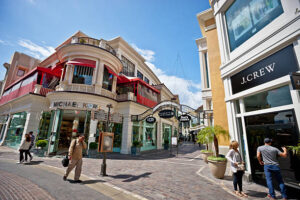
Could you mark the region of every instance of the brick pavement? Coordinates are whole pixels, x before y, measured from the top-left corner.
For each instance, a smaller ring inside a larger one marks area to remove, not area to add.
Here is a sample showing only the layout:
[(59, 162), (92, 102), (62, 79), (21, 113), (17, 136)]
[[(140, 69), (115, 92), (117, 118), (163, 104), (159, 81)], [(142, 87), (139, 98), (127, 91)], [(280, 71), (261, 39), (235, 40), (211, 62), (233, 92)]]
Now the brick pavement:
[(54, 200), (54, 198), (46, 191), (41, 188), (37, 185), (26, 179), (11, 173), (9, 173), (5, 171), (0, 170), (0, 199), (5, 200), (17, 200), (15, 199), (22, 200)]
[[(213, 178), (210, 173), (208, 167), (199, 156), (200, 152), (199, 146), (190, 144), (184, 144), (180, 149), (178, 157), (174, 156), (170, 156), (168, 151), (156, 151), (147, 153), (137, 156), (114, 154), (108, 154), (107, 169), (108, 177), (104, 177), (98, 176), (100, 172), (100, 168), (102, 160), (98, 159), (84, 158), (83, 165), (83, 174), (93, 178), (101, 179), (107, 184), (116, 186), (137, 194), (149, 199), (196, 199), (240, 199), (231, 193), (232, 189), (232, 181), (228, 176), (223, 180)], [(266, 195), (266, 188), (253, 183), (244, 183), (245, 192), (249, 191), (249, 199), (263, 199)], [(44, 164), (56, 167), (61, 168), (61, 158), (39, 158), (35, 157), (34, 160), (42, 160)], [(0, 147), (0, 156), (17, 159), (17, 155), (11, 152), (12, 150), (5, 147)], [(177, 153), (174, 148), (174, 153)]]

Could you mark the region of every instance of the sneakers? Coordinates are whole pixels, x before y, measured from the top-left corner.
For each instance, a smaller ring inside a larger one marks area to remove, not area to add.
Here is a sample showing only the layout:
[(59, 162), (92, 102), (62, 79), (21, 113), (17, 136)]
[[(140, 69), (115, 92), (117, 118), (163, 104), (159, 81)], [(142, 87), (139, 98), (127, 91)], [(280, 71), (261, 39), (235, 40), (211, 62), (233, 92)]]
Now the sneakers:
[(63, 180), (66, 181), (67, 179), (67, 177), (65, 176), (63, 176)]
[(15, 164), (21, 164), (25, 161), (23, 160), (19, 161)]
[(29, 162), (31, 162), (33, 158), (33, 156), (31, 156)]
[(268, 193), (267, 198), (271, 200), (275, 200), (275, 198), (274, 198), (269, 194)]

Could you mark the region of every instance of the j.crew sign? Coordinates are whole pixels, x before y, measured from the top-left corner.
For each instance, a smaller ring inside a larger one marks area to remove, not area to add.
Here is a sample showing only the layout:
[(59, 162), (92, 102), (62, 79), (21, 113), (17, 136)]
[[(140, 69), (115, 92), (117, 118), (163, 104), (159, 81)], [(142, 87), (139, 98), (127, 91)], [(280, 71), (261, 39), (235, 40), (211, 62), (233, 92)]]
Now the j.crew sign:
[(289, 46), (260, 61), (244, 70), (231, 77), (232, 90), (233, 94), (246, 90), (259, 85), (273, 80), (289, 74), (291, 72), (295, 72), (299, 69), (297, 60), (293, 49), (293, 45), (289, 45)]

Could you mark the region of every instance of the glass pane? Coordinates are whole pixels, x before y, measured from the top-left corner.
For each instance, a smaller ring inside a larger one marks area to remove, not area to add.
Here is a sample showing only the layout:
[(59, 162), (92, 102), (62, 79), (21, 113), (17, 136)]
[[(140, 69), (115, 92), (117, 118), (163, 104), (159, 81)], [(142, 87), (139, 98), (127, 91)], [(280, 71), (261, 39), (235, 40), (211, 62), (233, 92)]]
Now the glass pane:
[(283, 13), (283, 9), (280, 0), (236, 0), (229, 8), (225, 13), (228, 33), (230, 45), (230, 50), (232, 51), (243, 43), (255, 34), (260, 30), (266, 26), (276, 18)]
[(239, 114), (241, 113), (240, 108), (239, 100), (234, 100), (234, 104), (236, 109), (236, 113)]
[(108, 70), (106, 69), (108, 68), (104, 68), (103, 81), (102, 88), (106, 89), (107, 90), (112, 91), (113, 78), (113, 74), (110, 74)]
[(242, 155), (243, 159), (243, 160), (246, 164), (245, 167), (246, 165), (246, 169), (247, 171), (247, 166), (248, 160), (246, 158), (246, 154), (245, 139), (243, 133), (242, 121), (241, 118), (237, 118), (238, 129), (239, 133), (240, 151)]
[[(245, 117), (245, 120), (247, 136), (249, 156), (250, 157), (253, 179), (258, 181), (262, 180), (262, 183), (265, 183), (263, 166), (258, 163), (256, 156), (257, 147), (258, 147), (264, 144), (264, 138), (268, 137), (272, 139), (272, 145), (282, 151), (281, 146), (295, 146), (299, 140), (299, 128), (297, 127), (296, 118), (292, 110), (277, 112)], [(286, 158), (278, 158), (281, 171), (285, 183), (294, 185), (299, 187), (300, 179), (298, 172), (300, 168), (299, 157), (291, 151), (289, 151), (289, 156)]]
[(292, 100), (291, 98), (289, 86), (285, 86), (283, 87), (271, 90), (254, 95), (244, 98), (244, 103), (246, 112), (247, 112), (264, 109), (280, 106), (292, 104)]
[(49, 126), (50, 125), (51, 113), (52, 112), (43, 112), (38, 131), (38, 140), (43, 139), (47, 139)]
[(72, 83), (80, 84), (84, 84), (91, 85), (92, 83), (93, 71), (94, 69), (90, 67), (81, 66), (77, 66), (77, 64), (74, 68), (74, 71)]

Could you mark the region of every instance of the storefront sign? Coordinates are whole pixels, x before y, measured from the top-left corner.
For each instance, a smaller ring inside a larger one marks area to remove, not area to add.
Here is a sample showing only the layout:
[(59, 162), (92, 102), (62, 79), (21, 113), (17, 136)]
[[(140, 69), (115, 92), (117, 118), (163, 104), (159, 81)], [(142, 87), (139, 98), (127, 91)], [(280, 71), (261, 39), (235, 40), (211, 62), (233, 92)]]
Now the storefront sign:
[(154, 117), (147, 117), (146, 120), (147, 123), (155, 123), (156, 122), (156, 118)]
[(231, 77), (231, 81), (232, 89), (233, 94), (246, 90), (259, 85), (276, 79), (289, 74), (290, 72), (294, 72), (299, 70), (297, 59), (294, 52), (293, 45), (287, 47), (260, 61), (244, 70)]
[(181, 122), (189, 122), (191, 120), (191, 116), (187, 115), (182, 115), (178, 117), (178, 120)]
[(294, 73), (290, 75), (292, 86), (294, 90), (300, 90), (300, 73)]
[(110, 116), (110, 122), (117, 123), (122, 123), (123, 119), (123, 116), (119, 113), (112, 113)]
[(172, 145), (177, 145), (177, 137), (172, 137)]
[(113, 150), (113, 145), (114, 133), (106, 132), (102, 132), (100, 137), (99, 138), (98, 152), (112, 152)]
[(162, 118), (172, 118), (175, 114), (173, 110), (161, 110), (158, 115)]
[(100, 111), (95, 111), (94, 114), (94, 119), (96, 120), (103, 121), (107, 121), (107, 113), (103, 110), (98, 110)]
[(67, 108), (65, 107), (74, 108), (93, 109), (100, 109), (100, 105), (89, 103), (78, 102), (72, 101), (55, 101), (57, 102), (53, 102), (51, 107), (56, 108), (54, 107), (59, 108)]

